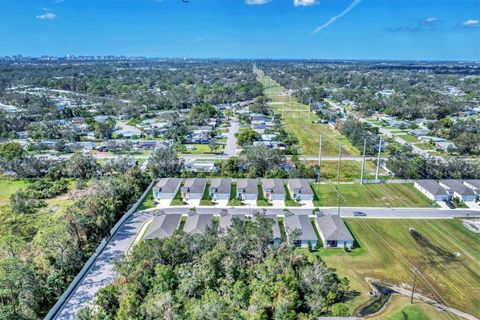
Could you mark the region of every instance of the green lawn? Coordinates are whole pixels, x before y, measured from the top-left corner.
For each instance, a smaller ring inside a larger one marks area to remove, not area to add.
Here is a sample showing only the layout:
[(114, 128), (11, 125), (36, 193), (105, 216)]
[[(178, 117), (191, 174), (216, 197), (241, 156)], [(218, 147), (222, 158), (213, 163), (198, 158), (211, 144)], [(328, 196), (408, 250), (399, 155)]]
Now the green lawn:
[(183, 183), (181, 183), (181, 185), (179, 189), (175, 195), (171, 202), (171, 206), (177, 206), (182, 205), (184, 204), (181, 195), (181, 188), (183, 185)]
[(416, 143), (415, 146), (423, 150), (431, 150), (435, 149), (435, 146), (430, 145), (432, 144), (426, 143)]
[(142, 203), (138, 209), (139, 211), (148, 209), (153, 208), (155, 208), (157, 205), (153, 197), (153, 193), (150, 191), (148, 195), (147, 195)]
[[(359, 181), (361, 174), (361, 161), (344, 160), (341, 162), (340, 181)], [(322, 180), (327, 180), (336, 181), (337, 177), (338, 167), (338, 161), (327, 161), (323, 160), (321, 164), (321, 174)], [(365, 161), (364, 179), (373, 179), (375, 175), (376, 166), (374, 161)], [(318, 166), (318, 161), (306, 161), (306, 166)], [(379, 177), (385, 177), (386, 173), (384, 169), (380, 167), (379, 173)]]
[(286, 193), (285, 202), (285, 206), (290, 207), (297, 207), (301, 206), (301, 204), (293, 199), (292, 198), (289, 190), (287, 186), (285, 184), (284, 187)]
[(414, 304), (410, 304), (410, 298), (405, 296), (395, 295), (392, 299), (378, 315), (368, 319), (377, 320), (385, 319), (390, 320), (442, 320), (451, 319), (453, 318), (446, 313), (437, 311), (435, 307), (426, 303), (414, 300)]
[(19, 180), (4, 178), (0, 178), (0, 206), (9, 204), (9, 199), (11, 195), (20, 189), (25, 187), (29, 184), (29, 180)]
[[(405, 219), (345, 219), (350, 230), (361, 247), (353, 250), (352, 254), (341, 250), (334, 250), (332, 254), (324, 255), (322, 251), (318, 252), (329, 267), (336, 268), (340, 276), (347, 276), (353, 288), (362, 294), (347, 304), (353, 309), (369, 299), (366, 293), (370, 288), (364, 277), (370, 277), (398, 285), (412, 282), (411, 265), (415, 266), (420, 271), (417, 284), (418, 291), (438, 300), (434, 292), (441, 295), (448, 305), (480, 317), (480, 305), (478, 298), (478, 290), (480, 286), (480, 237), (463, 227), (462, 221), (455, 219), (427, 220)], [(420, 236), (413, 237), (409, 228), (414, 228)]]
[(402, 134), (397, 136), (407, 142), (414, 143), (419, 142), (419, 140), (416, 136), (409, 134)]
[(206, 183), (206, 186), (203, 193), (202, 198), (200, 201), (200, 205), (203, 206), (210, 206), (214, 205), (214, 203), (210, 195), (209, 191), (210, 187), (210, 183)]
[(262, 185), (258, 185), (258, 191), (257, 202), (257, 206), (271, 206), (272, 204), (265, 199), (264, 196), (263, 191), (263, 187)]
[[(299, 141), (299, 146), (301, 150), (301, 154), (308, 155), (313, 155), (318, 154), (319, 144), (319, 136), (323, 134), (323, 142), (322, 153), (325, 155), (337, 155), (339, 150), (340, 143), (342, 143), (344, 155), (357, 155), (361, 153), (349, 142), (347, 138), (341, 135), (337, 130), (326, 124), (312, 123), (318, 120), (316, 114), (308, 111), (308, 106), (294, 100), (296, 99), (285, 97), (285, 105), (273, 105), (274, 111), (279, 114), (283, 114), (283, 118), (285, 125), (285, 130), (294, 135)], [(257, 80), (262, 83), (265, 88), (264, 94), (274, 101), (278, 102), (283, 101), (284, 97), (279, 97), (278, 94), (284, 92), (285, 89), (269, 77), (264, 74), (261, 70), (257, 70)], [(282, 112), (282, 108), (287, 111)]]
[[(216, 150), (212, 152), (212, 151), (208, 145), (202, 144), (195, 144), (193, 145), (184, 145), (187, 147), (184, 153), (185, 154), (208, 154), (219, 153), (223, 152), (224, 145), (219, 145)], [(194, 150), (190, 149), (186, 146), (194, 146), (195, 148)]]
[(229, 200), (228, 202), (228, 206), (241, 206), (243, 205), (241, 201), (238, 199), (237, 194), (237, 185), (236, 183), (232, 183)]
[[(436, 206), (424, 195), (420, 192), (411, 184), (366, 184), (362, 185), (356, 184), (339, 184), (339, 193), (345, 198), (346, 203), (342, 202), (341, 206), (354, 207), (429, 207)], [(323, 184), (319, 185), (313, 184), (312, 188), (317, 195), (318, 200), (314, 201), (315, 206), (338, 206), (338, 195), (335, 188), (337, 186)]]

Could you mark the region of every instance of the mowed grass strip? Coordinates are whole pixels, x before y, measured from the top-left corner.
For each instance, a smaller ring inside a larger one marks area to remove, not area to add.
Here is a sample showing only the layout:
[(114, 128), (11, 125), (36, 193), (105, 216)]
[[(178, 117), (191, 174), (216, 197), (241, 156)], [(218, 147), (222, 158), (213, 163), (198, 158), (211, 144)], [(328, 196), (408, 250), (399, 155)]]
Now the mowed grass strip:
[(282, 108), (284, 109), (283, 116), (286, 131), (294, 135), (299, 141), (299, 146), (301, 150), (301, 154), (308, 155), (313, 155), (318, 154), (319, 137), (323, 134), (323, 142), (322, 153), (325, 155), (338, 155), (340, 144), (341, 142), (344, 155), (358, 155), (361, 153), (346, 138), (328, 124), (324, 124), (314, 123), (318, 118), (314, 112), (309, 112), (308, 105), (302, 104), (289, 97), (279, 97), (278, 95), (285, 92), (285, 89), (269, 77), (264, 74), (261, 70), (257, 70), (257, 80), (265, 86), (264, 94), (275, 102), (281, 102), (285, 101), (285, 105), (272, 105), (273, 109), (277, 114), (282, 114)]
[(0, 178), (0, 206), (3, 205), (8, 205), (10, 196), (20, 189), (24, 188), (30, 184), (30, 181), (21, 179), (17, 180), (4, 178)]
[[(359, 181), (361, 174), (361, 161), (349, 160), (342, 160), (341, 165), (340, 177), (340, 181), (350, 181), (354, 180)], [(338, 169), (338, 161), (326, 160), (322, 160), (321, 165), (321, 176), (322, 180), (336, 181), (337, 177)], [(365, 171), (364, 179), (373, 179), (375, 175), (376, 166), (374, 161), (365, 161)], [(318, 166), (318, 161), (306, 161), (306, 166)], [(379, 174), (380, 178), (387, 175), (384, 169), (380, 167)]]
[[(433, 202), (420, 192), (411, 184), (388, 184), (340, 184), (338, 187), (339, 192), (345, 199), (346, 203), (342, 203), (342, 206), (353, 207), (416, 207), (420, 208), (433, 207), (438, 207)], [(311, 187), (317, 194), (319, 201), (314, 205), (323, 206), (338, 206), (338, 196), (335, 187), (331, 185), (322, 184), (319, 186), (315, 184)]]
[(401, 134), (397, 136), (407, 142), (415, 143), (420, 141), (416, 136), (408, 134)]
[[(352, 289), (360, 291), (361, 295), (348, 304), (353, 308), (361, 304), (368, 299), (366, 292), (370, 289), (364, 277), (370, 277), (399, 285), (404, 283), (411, 284), (412, 279), (411, 264), (420, 270), (421, 276), (417, 277), (418, 291), (439, 301), (438, 293), (447, 305), (480, 317), (480, 305), (478, 301), (478, 293), (480, 286), (480, 261), (477, 256), (480, 251), (480, 237), (464, 228), (461, 220), (453, 219), (436, 220), (388, 219), (350, 219), (344, 220), (360, 246), (351, 253), (336, 250), (336, 254), (323, 255), (319, 253), (329, 266), (337, 269), (340, 276), (346, 276), (350, 279)], [(409, 228), (414, 228), (425, 241), (420, 242), (415, 240)], [(452, 244), (449, 239), (459, 239), (458, 243)], [(460, 256), (452, 258), (458, 251)], [(464, 252), (478, 253), (468, 255)], [(355, 254), (357, 250), (362, 254)]]

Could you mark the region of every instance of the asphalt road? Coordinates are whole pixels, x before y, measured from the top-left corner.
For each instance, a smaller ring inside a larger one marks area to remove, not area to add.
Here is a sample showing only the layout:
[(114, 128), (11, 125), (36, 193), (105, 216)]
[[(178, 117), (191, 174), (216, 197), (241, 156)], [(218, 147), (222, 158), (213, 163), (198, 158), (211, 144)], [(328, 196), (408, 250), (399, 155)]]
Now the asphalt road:
[(228, 131), (227, 141), (224, 150), (224, 154), (228, 156), (234, 156), (236, 153), (236, 148), (237, 140), (235, 135), (238, 131), (239, 127), (239, 121), (235, 119), (231, 119), (230, 122), (229, 133)]
[(113, 237), (98, 258), (89, 271), (63, 306), (61, 310), (54, 319), (70, 320), (74, 320), (76, 312), (93, 301), (94, 296), (99, 290), (112, 282), (116, 277), (116, 273), (114, 269), (114, 262), (124, 256), (144, 222), (151, 218), (151, 213), (143, 213), (133, 216), (128, 220), (124, 224)]

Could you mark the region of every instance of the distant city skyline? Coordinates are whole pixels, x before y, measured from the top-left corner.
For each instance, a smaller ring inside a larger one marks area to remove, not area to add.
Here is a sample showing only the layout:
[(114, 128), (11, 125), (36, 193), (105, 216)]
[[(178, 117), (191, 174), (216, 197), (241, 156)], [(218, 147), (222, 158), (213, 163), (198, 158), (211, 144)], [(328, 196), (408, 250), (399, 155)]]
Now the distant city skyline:
[(363, 60), (405, 60), (480, 61), (480, 0), (453, 1), (449, 0), (396, 1), (362, 0), (192, 0), (186, 2), (179, 0), (2, 0), (0, 4), (0, 56), (22, 55), (27, 56), (65, 56), (69, 54), (95, 56), (99, 55), (194, 58), (287, 59)]

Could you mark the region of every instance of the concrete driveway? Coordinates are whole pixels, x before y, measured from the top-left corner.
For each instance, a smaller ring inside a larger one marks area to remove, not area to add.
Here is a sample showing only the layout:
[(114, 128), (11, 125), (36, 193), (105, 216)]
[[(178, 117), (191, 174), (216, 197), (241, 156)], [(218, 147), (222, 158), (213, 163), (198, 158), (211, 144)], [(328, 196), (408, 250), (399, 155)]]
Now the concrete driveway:
[(200, 205), (200, 203), (201, 199), (192, 199), (188, 200), (188, 206), (191, 207), (199, 207)]
[(156, 200), (157, 206), (158, 207), (162, 208), (169, 207), (170, 207), (170, 205), (173, 199), (158, 199), (160, 200)]

